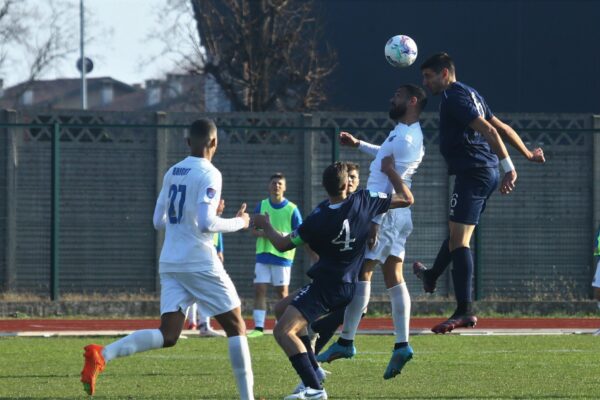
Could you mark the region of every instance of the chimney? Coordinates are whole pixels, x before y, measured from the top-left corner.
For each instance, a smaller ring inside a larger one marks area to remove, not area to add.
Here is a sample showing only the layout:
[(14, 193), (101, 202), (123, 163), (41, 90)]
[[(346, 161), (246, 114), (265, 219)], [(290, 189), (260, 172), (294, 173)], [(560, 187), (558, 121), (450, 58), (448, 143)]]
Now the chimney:
[(152, 106), (160, 103), (161, 99), (161, 88), (159, 80), (146, 80), (146, 106)]
[(112, 103), (114, 96), (113, 82), (109, 79), (105, 79), (102, 81), (101, 88), (101, 103), (102, 105), (106, 105)]
[(21, 96), (21, 103), (22, 105), (29, 106), (33, 104), (34, 96), (34, 92), (32, 88), (27, 88), (23, 93)]
[(180, 96), (183, 92), (183, 84), (182, 82), (183, 78), (181, 75), (173, 74), (167, 74), (167, 88), (168, 92), (167, 94), (169, 98), (175, 98)]

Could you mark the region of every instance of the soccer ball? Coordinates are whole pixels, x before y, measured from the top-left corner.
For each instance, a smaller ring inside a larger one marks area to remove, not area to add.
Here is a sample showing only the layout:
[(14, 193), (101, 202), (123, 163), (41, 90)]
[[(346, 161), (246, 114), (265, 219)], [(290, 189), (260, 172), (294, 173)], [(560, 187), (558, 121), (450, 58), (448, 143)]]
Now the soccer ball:
[(416, 60), (418, 51), (417, 46), (413, 39), (405, 35), (397, 35), (390, 38), (385, 45), (385, 57), (389, 64), (397, 68), (410, 66)]

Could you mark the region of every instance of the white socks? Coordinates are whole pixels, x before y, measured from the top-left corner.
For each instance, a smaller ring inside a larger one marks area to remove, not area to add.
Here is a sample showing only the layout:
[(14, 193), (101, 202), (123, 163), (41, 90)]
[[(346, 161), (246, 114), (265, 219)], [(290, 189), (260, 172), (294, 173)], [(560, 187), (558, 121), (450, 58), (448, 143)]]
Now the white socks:
[(363, 312), (365, 311), (369, 301), (371, 288), (371, 281), (359, 281), (356, 283), (354, 296), (352, 300), (345, 309), (344, 322), (340, 337), (347, 340), (354, 340)]
[(254, 400), (253, 387), (254, 382), (249, 348), (246, 336), (234, 336), (228, 338), (228, 344), (230, 360), (241, 400)]
[(202, 317), (202, 315), (199, 319), (199, 324), (197, 325), (203, 325), (208, 328), (210, 327), (210, 317)]
[(404, 282), (388, 289), (387, 288), (390, 299), (392, 308), (392, 314), (396, 339), (396, 343), (408, 342), (411, 305), (411, 299), (405, 282)]
[(102, 354), (106, 362), (118, 357), (128, 356), (132, 354), (154, 349), (162, 348), (164, 341), (162, 333), (157, 329), (147, 329), (133, 332), (129, 335), (110, 344), (105, 347)]
[(198, 308), (197, 303), (193, 303), (187, 310), (187, 320), (189, 324), (192, 324), (197, 325), (197, 310)]
[(265, 321), (266, 315), (266, 310), (260, 310), (256, 309), (254, 310), (253, 311), (253, 317), (255, 325), (255, 327), (262, 328), (264, 328)]

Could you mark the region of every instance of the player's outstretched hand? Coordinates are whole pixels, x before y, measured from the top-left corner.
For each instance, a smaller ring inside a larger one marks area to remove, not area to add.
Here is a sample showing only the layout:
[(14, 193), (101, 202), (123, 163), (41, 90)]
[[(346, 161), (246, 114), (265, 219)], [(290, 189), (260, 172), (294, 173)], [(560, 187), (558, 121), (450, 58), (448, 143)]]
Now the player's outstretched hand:
[(517, 174), (515, 170), (513, 170), (505, 173), (500, 186), (500, 192), (503, 194), (508, 194), (512, 192), (515, 188), (516, 184), (515, 185), (517, 178)]
[(530, 161), (539, 163), (543, 163), (545, 162), (545, 158), (544, 154), (543, 149), (539, 148), (535, 148), (531, 153), (531, 157), (529, 159)]
[(360, 141), (351, 134), (348, 132), (342, 131), (339, 136), (340, 144), (344, 146), (357, 147), (359, 146), (360, 142)]
[(268, 215), (266, 212), (263, 216), (263, 214), (254, 214), (252, 217), (252, 222), (253, 226), (257, 229), (264, 229), (270, 224), (270, 220)]
[(395, 160), (393, 156), (394, 155), (388, 155), (381, 160), (381, 171), (387, 174), (388, 174), (388, 172), (395, 169)]
[(242, 203), (236, 215), (236, 217), (239, 217), (243, 219), (244, 221), (244, 228), (247, 228), (249, 225), (250, 221), (250, 217), (248, 213), (246, 213), (246, 203)]

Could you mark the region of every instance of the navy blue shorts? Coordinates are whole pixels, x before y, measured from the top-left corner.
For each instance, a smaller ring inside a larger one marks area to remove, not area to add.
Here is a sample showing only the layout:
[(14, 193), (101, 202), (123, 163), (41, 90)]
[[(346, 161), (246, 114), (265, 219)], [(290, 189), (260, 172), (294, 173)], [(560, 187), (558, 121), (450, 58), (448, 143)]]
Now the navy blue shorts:
[(300, 311), (300, 312), (310, 324), (320, 317), (336, 310), (347, 306), (353, 298), (355, 287), (355, 283), (326, 283), (313, 281), (313, 282), (303, 287), (294, 298), (290, 304)]
[(499, 171), (495, 168), (476, 168), (457, 173), (454, 184), (454, 189), (450, 199), (449, 221), (470, 225), (477, 225), (481, 215), (485, 209), (487, 201), (493, 192), (497, 189), (499, 181)]

